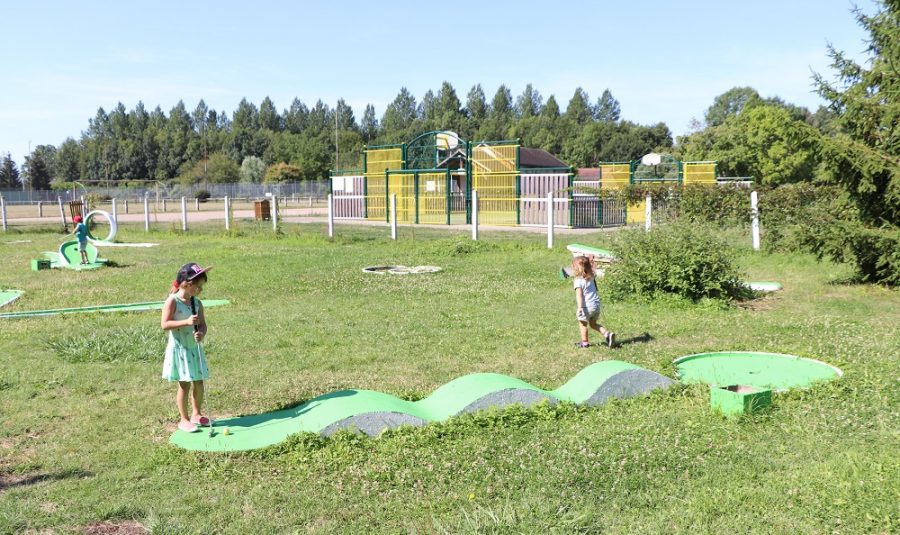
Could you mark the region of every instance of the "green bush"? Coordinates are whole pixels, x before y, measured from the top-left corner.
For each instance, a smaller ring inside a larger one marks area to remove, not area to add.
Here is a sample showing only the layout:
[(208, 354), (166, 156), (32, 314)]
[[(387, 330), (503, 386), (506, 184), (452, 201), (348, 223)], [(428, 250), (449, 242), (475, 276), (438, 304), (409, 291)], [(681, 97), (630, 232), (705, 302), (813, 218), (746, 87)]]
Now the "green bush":
[(650, 232), (631, 230), (620, 233), (615, 247), (619, 261), (612, 265), (606, 275), (608, 289), (613, 297), (624, 298), (630, 296), (653, 297), (663, 294), (673, 294), (695, 301), (706, 298), (729, 301), (749, 296), (750, 292), (743, 283), (743, 275), (736, 266), (733, 253), (728, 244), (702, 227), (680, 223), (654, 229)]
[(206, 202), (211, 198), (211, 194), (209, 191), (205, 190), (200, 190), (196, 192), (195, 196), (201, 203), (205, 203)]

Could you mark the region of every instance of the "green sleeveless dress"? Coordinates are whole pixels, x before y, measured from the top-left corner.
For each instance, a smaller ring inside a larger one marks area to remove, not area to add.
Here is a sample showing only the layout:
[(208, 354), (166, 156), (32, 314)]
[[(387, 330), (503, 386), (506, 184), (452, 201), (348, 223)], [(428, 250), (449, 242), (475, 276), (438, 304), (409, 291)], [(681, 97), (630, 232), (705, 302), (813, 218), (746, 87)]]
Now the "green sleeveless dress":
[[(162, 378), (171, 381), (198, 381), (208, 379), (209, 375), (206, 359), (201, 346), (193, 338), (193, 325), (168, 330), (168, 342), (166, 347), (162, 373)], [(175, 310), (173, 319), (179, 321), (187, 319), (192, 315), (190, 302), (186, 303), (175, 297)], [(201, 305), (200, 300), (195, 298), (195, 304), (199, 313)]]

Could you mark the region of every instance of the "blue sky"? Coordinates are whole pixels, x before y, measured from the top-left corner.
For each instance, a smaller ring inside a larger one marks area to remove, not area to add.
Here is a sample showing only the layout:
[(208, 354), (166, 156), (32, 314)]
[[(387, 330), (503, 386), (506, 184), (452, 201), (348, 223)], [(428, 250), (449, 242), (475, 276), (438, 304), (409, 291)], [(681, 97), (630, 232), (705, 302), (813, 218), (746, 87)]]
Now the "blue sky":
[[(419, 99), (428, 89), (438, 90), (444, 80), (451, 82), (463, 102), (472, 84), (481, 83), (489, 99), (503, 82), (517, 95), (531, 82), (545, 98), (553, 93), (563, 109), (577, 86), (586, 89), (593, 102), (607, 87), (620, 102), (623, 118), (641, 123), (665, 122), (676, 135), (686, 133), (691, 118), (701, 118), (714, 97), (735, 86), (749, 85), (765, 95), (815, 109), (822, 101), (811, 91), (811, 71), (832, 75), (826, 53), (827, 42), (861, 60), (866, 35), (856, 23), (847, 0), (578, 2), (529, 1), (507, 2), (269, 2), (198, 1), (88, 2), (15, 2), (4, 5), (0, 47), (0, 153), (10, 152), (20, 167), (30, 144), (60, 144), (67, 136), (78, 138), (100, 106), (108, 111), (121, 101), (129, 110), (140, 100), (150, 110), (159, 104), (166, 113), (180, 98), (191, 111), (202, 97), (210, 107), (232, 113), (243, 96), (257, 104), (268, 95), (282, 111), (297, 97), (310, 105), (320, 98), (331, 105), (341, 96), (351, 105), (358, 120), (368, 102), (375, 105), (378, 118), (403, 85)], [(869, 14), (877, 10), (873, 0), (858, 0), (857, 5)]]

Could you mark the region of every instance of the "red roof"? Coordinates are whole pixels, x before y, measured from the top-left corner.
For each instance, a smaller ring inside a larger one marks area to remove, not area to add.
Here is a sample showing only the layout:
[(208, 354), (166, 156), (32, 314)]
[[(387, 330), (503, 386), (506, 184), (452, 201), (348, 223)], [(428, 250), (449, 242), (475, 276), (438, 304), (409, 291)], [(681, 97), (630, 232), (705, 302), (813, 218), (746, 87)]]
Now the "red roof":
[(600, 168), (578, 168), (576, 174), (576, 179), (596, 180), (600, 179)]

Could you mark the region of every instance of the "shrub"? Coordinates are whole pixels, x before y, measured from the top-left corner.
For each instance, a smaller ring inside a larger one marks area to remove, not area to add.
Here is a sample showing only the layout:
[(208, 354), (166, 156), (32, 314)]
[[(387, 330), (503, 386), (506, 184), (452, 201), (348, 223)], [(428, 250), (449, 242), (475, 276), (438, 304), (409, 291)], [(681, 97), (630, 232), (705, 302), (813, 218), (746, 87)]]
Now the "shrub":
[(205, 203), (206, 202), (211, 198), (211, 194), (209, 191), (205, 190), (200, 190), (196, 192), (195, 196), (201, 203)]
[(623, 231), (617, 238), (616, 249), (619, 260), (607, 272), (607, 288), (614, 297), (624, 298), (629, 296), (652, 297), (662, 294), (673, 294), (696, 301), (705, 298), (719, 299), (728, 301), (749, 296), (749, 290), (744, 286), (742, 274), (736, 266), (731, 248), (721, 239), (702, 227), (684, 223), (656, 228), (649, 232), (638, 230)]

